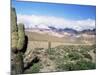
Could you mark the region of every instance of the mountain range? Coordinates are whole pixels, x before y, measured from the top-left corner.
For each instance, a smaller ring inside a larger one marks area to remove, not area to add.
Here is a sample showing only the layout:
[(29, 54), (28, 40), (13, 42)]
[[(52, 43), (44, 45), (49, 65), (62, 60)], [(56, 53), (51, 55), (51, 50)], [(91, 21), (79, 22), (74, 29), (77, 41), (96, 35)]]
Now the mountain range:
[(48, 31), (50, 31), (58, 33), (65, 33), (63, 32), (70, 34), (74, 35), (73, 34), (75, 35), (80, 34), (96, 35), (96, 29), (95, 28), (93, 29), (87, 29), (80, 31), (74, 30), (76, 29), (69, 28), (65, 28), (61, 29), (63, 28), (58, 28), (51, 26), (42, 26), (44, 27), (38, 26), (36, 25), (35, 27), (31, 28), (26, 28), (26, 30), (34, 31), (35, 30), (39, 30), (41, 32), (45, 31), (43, 32)]

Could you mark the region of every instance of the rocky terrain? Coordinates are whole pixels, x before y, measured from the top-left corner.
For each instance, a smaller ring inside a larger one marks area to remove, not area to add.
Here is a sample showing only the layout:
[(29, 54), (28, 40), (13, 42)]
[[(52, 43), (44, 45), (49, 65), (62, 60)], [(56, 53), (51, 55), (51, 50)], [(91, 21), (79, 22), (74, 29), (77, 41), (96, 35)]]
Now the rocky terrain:
[[(96, 68), (95, 63), (96, 65), (96, 60), (95, 58), (96, 54), (95, 38), (95, 34), (89, 31), (90, 32), (83, 31), (85, 32), (74, 33), (70, 32), (59, 32), (46, 29), (40, 30), (42, 29), (32, 29), (30, 30), (26, 29), (25, 33), (28, 37), (28, 42), (27, 49), (24, 56), (24, 62), (28, 65), (29, 65), (28, 62), (32, 62), (31, 63), (30, 67), (26, 68), (25, 73), (30, 73), (47, 72), (64, 71), (82, 70), (94, 69)], [(58, 35), (52, 35), (52, 33), (56, 34)], [(36, 62), (32, 61), (34, 58)]]
[[(38, 60), (37, 62), (33, 62), (30, 68), (26, 69), (25, 72), (26, 73), (31, 73), (46, 72), (50, 72), (63, 71), (67, 71), (82, 70), (94, 69), (96, 68), (95, 63), (96, 65), (96, 60), (95, 55), (96, 57), (95, 50), (95, 45), (90, 46), (88, 45), (82, 46), (84, 45), (79, 45), (77, 46), (73, 45), (67, 46), (69, 45), (61, 45), (59, 46), (58, 46), (54, 48), (45, 49), (43, 48), (32, 49), (29, 51), (28, 49), (28, 53), (27, 51), (25, 55), (27, 57), (27, 61), (29, 61), (35, 57), (37, 56)], [(24, 59), (26, 59), (25, 57)], [(35, 69), (34, 67), (35, 65)]]

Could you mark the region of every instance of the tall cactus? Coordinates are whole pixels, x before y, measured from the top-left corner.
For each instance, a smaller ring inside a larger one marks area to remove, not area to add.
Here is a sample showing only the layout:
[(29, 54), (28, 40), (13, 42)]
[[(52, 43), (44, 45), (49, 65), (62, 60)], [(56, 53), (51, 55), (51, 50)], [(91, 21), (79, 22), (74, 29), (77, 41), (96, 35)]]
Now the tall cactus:
[(17, 48), (18, 38), (18, 33), (17, 20), (16, 15), (15, 8), (12, 8), (11, 11), (11, 47), (13, 52), (16, 52)]
[(22, 50), (25, 44), (25, 37), (24, 26), (21, 22), (18, 26), (18, 37), (19, 37), (17, 46), (17, 50)]
[(23, 73), (23, 66), (24, 68), (23, 59), (23, 55), (21, 54), (24, 54), (20, 51), (23, 50), (25, 39), (24, 25), (22, 24), (17, 25), (17, 20), (15, 8), (11, 8), (11, 43), (12, 55), (14, 55), (14, 57), (12, 59), (12, 65), (14, 70), (12, 71), (14, 71), (13, 74), (18, 74)]

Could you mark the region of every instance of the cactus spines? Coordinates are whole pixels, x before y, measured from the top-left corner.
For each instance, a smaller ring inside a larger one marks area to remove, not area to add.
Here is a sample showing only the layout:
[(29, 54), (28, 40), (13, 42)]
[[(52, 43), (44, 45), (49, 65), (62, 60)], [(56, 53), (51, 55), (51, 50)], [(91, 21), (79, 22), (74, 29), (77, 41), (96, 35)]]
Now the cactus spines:
[(15, 8), (12, 8), (11, 11), (11, 47), (13, 52), (16, 52), (17, 50), (18, 37), (18, 32), (17, 31), (18, 29), (17, 24), (17, 20)]
[(11, 11), (11, 32), (16, 32), (17, 30), (17, 20), (15, 8), (12, 8)]
[(12, 32), (11, 39), (11, 47), (13, 52), (16, 52), (17, 48), (18, 38), (18, 33), (16, 32)]
[(13, 52), (16, 52), (16, 50), (19, 51), (17, 50), (22, 50), (24, 45), (25, 39), (24, 25), (21, 23), (18, 25), (17, 24), (17, 19), (16, 15), (15, 8), (12, 8), (11, 11), (11, 34), (12, 32), (11, 37), (11, 47)]
[(24, 46), (25, 41), (25, 37), (24, 26), (21, 22), (18, 26), (18, 37), (19, 37), (17, 46), (17, 50), (22, 50)]

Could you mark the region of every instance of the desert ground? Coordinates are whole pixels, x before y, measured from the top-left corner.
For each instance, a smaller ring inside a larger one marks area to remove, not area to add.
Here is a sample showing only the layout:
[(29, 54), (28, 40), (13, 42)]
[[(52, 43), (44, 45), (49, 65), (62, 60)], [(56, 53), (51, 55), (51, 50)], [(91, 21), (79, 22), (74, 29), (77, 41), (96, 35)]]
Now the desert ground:
[(95, 41), (95, 37), (89, 36), (91, 35), (84, 37), (76, 38), (72, 38), (68, 36), (69, 37), (58, 38), (60, 37), (51, 36), (47, 34), (41, 34), (34, 32), (30, 32), (26, 31), (25, 33), (28, 38), (28, 42), (27, 49), (24, 55), (24, 61), (31, 61), (31, 60), (35, 55), (38, 59), (38, 61), (36, 62), (32, 62), (32, 65), (26, 69), (25, 73), (30, 73), (47, 72), (63, 71), (67, 71), (82, 70), (94, 69), (96, 68), (95, 63), (96, 65), (96, 50)]

